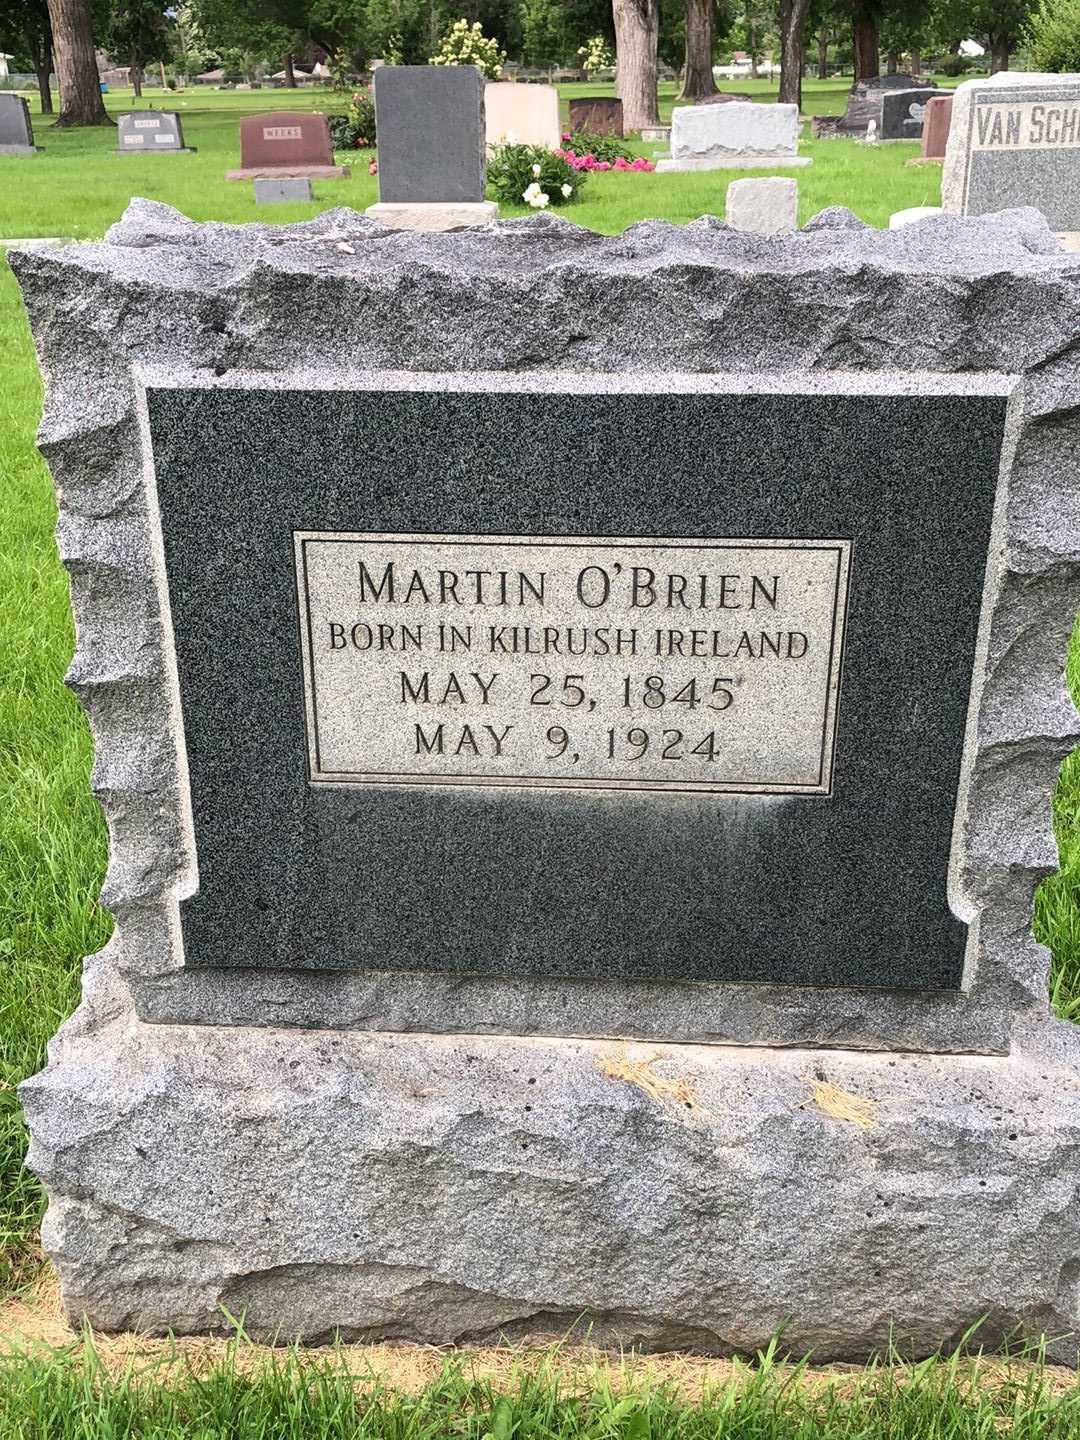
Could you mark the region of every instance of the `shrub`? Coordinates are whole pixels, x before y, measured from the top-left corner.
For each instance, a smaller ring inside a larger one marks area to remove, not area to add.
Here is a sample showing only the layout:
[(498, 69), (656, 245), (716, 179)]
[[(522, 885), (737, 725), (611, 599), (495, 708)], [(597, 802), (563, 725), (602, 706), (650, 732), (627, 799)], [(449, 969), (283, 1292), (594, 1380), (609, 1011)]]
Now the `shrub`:
[(1051, 72), (1080, 72), (1080, 0), (1043, 0), (1042, 5), (1029, 22), (1027, 37), (1030, 43), (1032, 62), (1035, 70)]
[(335, 150), (345, 150), (357, 148), (375, 148), (377, 141), (374, 100), (370, 93), (362, 91), (353, 95), (348, 111), (343, 115), (328, 116), (332, 145)]
[(966, 73), (971, 66), (971, 61), (968, 57), (956, 54), (947, 56), (940, 64), (940, 72), (948, 77), (958, 77)]
[(590, 155), (596, 160), (612, 163), (620, 158), (627, 160), (633, 159), (633, 152), (628, 145), (614, 135), (601, 134), (582, 129), (563, 136), (564, 149), (572, 151), (579, 156)]
[(576, 198), (587, 177), (568, 163), (561, 153), (548, 150), (543, 147), (518, 144), (505, 144), (493, 147), (488, 165), (488, 180), (499, 200), (508, 204), (526, 204), (536, 209), (565, 205)]
[(489, 80), (499, 79), (506, 56), (495, 39), (486, 37), (479, 22), (470, 23), (462, 17), (452, 24), (444, 35), (438, 52), (430, 58), (430, 63), (436, 65), (476, 65)]

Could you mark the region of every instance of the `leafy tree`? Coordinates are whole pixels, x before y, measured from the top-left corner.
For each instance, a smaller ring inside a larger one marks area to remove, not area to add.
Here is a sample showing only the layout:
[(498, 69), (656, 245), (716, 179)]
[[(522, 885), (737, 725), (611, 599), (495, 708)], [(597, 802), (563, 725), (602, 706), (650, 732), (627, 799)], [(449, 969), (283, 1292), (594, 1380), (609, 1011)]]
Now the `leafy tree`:
[[(936, 26), (943, 39), (954, 44), (966, 38), (975, 38), (985, 42), (990, 52), (992, 73), (1008, 69), (1011, 53), (1018, 47), (1036, 11), (1037, 0), (937, 0), (935, 11)], [(1055, 13), (1062, 9), (1062, 0), (1055, 0), (1053, 7)]]
[(1042, 5), (1030, 19), (1027, 29), (1027, 37), (1030, 43), (1032, 59), (1037, 70), (1051, 72), (1080, 72), (1080, 0), (1043, 0)]
[(50, 81), (53, 65), (53, 45), (51, 24), (46, 0), (4, 0), (0, 9), (0, 48), (9, 53), (26, 54), (37, 78), (42, 115), (54, 113)]
[(172, 54), (170, 24), (157, 0), (116, 0), (107, 35), (107, 48), (112, 56), (126, 60), (129, 65), (134, 97), (141, 97), (143, 76), (146, 64), (155, 61), (164, 63)]
[(542, 68), (557, 68), (567, 57), (566, 25), (563, 11), (557, 0), (521, 0), (519, 7), (522, 58), (526, 64)]

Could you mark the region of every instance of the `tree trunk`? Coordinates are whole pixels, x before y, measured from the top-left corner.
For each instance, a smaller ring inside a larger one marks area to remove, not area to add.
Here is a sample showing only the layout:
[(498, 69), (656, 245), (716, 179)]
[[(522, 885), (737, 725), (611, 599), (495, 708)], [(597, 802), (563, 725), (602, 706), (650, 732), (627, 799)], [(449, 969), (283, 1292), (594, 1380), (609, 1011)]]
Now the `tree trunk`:
[(33, 26), (27, 25), (23, 32), (38, 84), (41, 111), (42, 115), (54, 114), (50, 80), (53, 66), (51, 45), (47, 38), (43, 40)]
[(746, 8), (747, 12), (746, 17), (747, 33), (750, 46), (750, 57), (751, 63), (750, 76), (753, 80), (758, 78), (758, 40), (756, 20), (750, 11), (752, 6), (748, 3)]
[(990, 50), (991, 56), (991, 74), (997, 73), (1008, 70), (1011, 50), (1010, 44), (1007, 38), (991, 36)]
[(873, 15), (864, 12), (856, 16), (853, 25), (854, 56), (855, 68), (854, 78), (855, 83), (877, 77), (880, 73), (877, 24)]
[(828, 58), (829, 32), (823, 28), (818, 35), (818, 67), (817, 72), (819, 80), (826, 80), (828, 76)]
[(294, 70), (293, 59), (293, 55), (289, 53), (285, 55), (284, 66), (286, 77), (286, 88), (297, 88), (297, 82)]
[(717, 93), (712, 68), (713, 19), (712, 12), (713, 0), (685, 0), (685, 56), (684, 81), (681, 99), (694, 100)]
[(55, 67), (60, 93), (60, 112), (55, 124), (59, 126), (104, 125), (113, 123), (106, 114), (100, 86), (88, 0), (47, 0), (53, 36)]
[(810, 0), (780, 0), (779, 13), (780, 31), (781, 69), (778, 102), (801, 106), (804, 59), (804, 29)]
[(886, 73), (891, 76), (898, 74), (899, 64), (899, 54), (894, 50), (890, 50), (887, 54), (887, 58)]
[(911, 73), (914, 78), (919, 78), (922, 66), (921, 53), (918, 48), (913, 47), (911, 51)]
[(130, 75), (132, 87), (133, 98), (142, 98), (143, 73), (143, 69), (140, 63), (133, 58), (130, 67)]
[(617, 57), (617, 92), (623, 103), (625, 129), (632, 131), (659, 124), (657, 89), (658, 53), (658, 0), (613, 0), (613, 14), (615, 29)]

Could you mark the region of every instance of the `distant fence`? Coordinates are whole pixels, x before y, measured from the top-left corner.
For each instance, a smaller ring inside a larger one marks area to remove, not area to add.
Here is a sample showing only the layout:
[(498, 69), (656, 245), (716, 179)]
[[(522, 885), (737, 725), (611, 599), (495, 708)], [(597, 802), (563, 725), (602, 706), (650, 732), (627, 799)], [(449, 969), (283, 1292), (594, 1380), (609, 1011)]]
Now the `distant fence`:
[[(11, 73), (5, 76), (0, 76), (0, 90), (11, 91), (31, 90), (36, 92), (38, 88), (37, 77), (33, 74)], [(51, 88), (56, 89), (56, 80), (54, 75), (51, 79)]]

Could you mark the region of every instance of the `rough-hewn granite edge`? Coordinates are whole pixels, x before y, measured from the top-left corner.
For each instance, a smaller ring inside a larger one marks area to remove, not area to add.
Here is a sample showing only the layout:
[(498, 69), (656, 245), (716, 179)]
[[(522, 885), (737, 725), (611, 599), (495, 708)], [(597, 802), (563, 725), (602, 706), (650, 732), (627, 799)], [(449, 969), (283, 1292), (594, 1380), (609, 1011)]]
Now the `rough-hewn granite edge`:
[(1056, 863), (1049, 808), (1058, 768), (1080, 725), (1063, 687), (1063, 656), (1080, 597), (1080, 512), (1071, 490), (1078, 449), (1080, 258), (1061, 255), (1038, 212), (927, 222), (918, 232), (873, 232), (845, 212), (827, 211), (793, 237), (747, 236), (709, 218), (682, 229), (657, 221), (605, 238), (547, 216), (444, 237), (390, 233), (346, 210), (295, 227), (196, 225), (163, 206), (136, 201), (105, 244), (14, 255), (48, 384), (41, 440), (60, 493), (59, 545), (71, 578), (79, 641), (69, 680), (89, 712), (97, 749), (93, 783), (110, 823), (111, 859), (103, 898), (118, 920), (111, 952), (135, 987), (144, 1017), (217, 1021), (405, 1029), (479, 1029), (474, 980), (445, 981), (433, 1004), (416, 999), (416, 986), (363, 976), (303, 979), (293, 976), (196, 976), (176, 973), (176, 893), (192, 881), (143, 477), (146, 454), (136, 367), (204, 372), (208, 383), (233, 371), (360, 369), (630, 372), (998, 371), (1021, 376), (1013, 403), (1007, 533), (993, 610), (956, 895), (973, 920), (970, 993), (946, 999), (844, 991), (798, 992), (782, 987), (722, 987), (701, 1015), (701, 988), (623, 987), (619, 1006), (594, 990), (583, 1027), (576, 987), (509, 986), (489, 991), (494, 1029), (525, 1033), (596, 1031), (649, 1036), (655, 1003), (667, 1006), (668, 1037), (742, 1043), (990, 1051), (1006, 1049), (1011, 1024), (1045, 1017), (1047, 955), (1029, 936), (1033, 887)]

